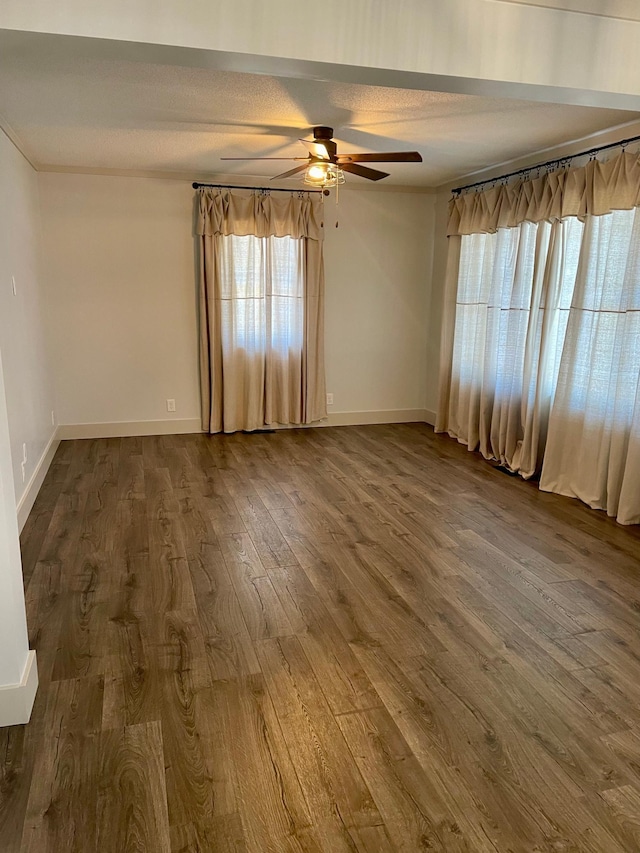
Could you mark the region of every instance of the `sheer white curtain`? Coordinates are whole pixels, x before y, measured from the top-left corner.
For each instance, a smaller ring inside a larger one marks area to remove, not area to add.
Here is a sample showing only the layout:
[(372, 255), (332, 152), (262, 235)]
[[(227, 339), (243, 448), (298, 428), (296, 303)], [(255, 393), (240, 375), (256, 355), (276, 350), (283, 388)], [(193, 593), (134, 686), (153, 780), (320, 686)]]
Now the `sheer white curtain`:
[(569, 316), (557, 390), (550, 419), (548, 440), (540, 484), (542, 489), (580, 498), (591, 506), (604, 510), (623, 524), (640, 523), (640, 208), (587, 218)]
[(497, 460), (510, 469), (530, 478), (538, 469), (544, 448), (549, 410), (555, 390), (578, 254), (582, 227), (577, 219), (551, 223), (522, 222), (518, 227), (502, 228), (492, 234), (462, 235), (461, 243), (446, 431), (473, 450), (478, 449), (487, 458)]

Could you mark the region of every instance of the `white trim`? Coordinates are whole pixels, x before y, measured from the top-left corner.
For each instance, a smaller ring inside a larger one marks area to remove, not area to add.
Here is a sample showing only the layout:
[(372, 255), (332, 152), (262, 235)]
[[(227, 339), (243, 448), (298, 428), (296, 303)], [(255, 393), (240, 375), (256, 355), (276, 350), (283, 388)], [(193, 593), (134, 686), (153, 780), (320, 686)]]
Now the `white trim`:
[(200, 418), (174, 419), (152, 420), (132, 422), (122, 422), (67, 424), (59, 425), (57, 434), (59, 439), (79, 439), (158, 435), (182, 434), (202, 432)]
[(0, 686), (0, 727), (24, 724), (28, 723), (30, 718), (38, 685), (38, 676), (36, 654), (35, 650), (28, 650), (27, 658), (21, 681), (17, 684)]
[(428, 422), (427, 415), (432, 414), (423, 409), (402, 409), (400, 410), (386, 410), (343, 412), (330, 412), (326, 421), (322, 421), (321, 426), (335, 426), (400, 423), (419, 422)]
[(39, 171), (32, 157), (26, 153), (25, 147), (22, 141), (16, 132), (8, 122), (4, 114), (0, 113), (0, 129), (11, 143), (28, 163), (34, 171)]
[(48, 470), (54, 457), (59, 444), (59, 439), (56, 432), (55, 429), (35, 469), (23, 494), (17, 504), (17, 514), (19, 531), (21, 532), (31, 511)]
[[(63, 424), (58, 427), (57, 436), (59, 440), (157, 435), (185, 434), (202, 432), (200, 418), (173, 419), (132, 422), (120, 422), (73, 424)], [(402, 409), (400, 410), (382, 410), (329, 413), (327, 419), (309, 426), (315, 427), (420, 422), (434, 424), (436, 414), (426, 409)], [(277, 424), (270, 428), (278, 428)]]

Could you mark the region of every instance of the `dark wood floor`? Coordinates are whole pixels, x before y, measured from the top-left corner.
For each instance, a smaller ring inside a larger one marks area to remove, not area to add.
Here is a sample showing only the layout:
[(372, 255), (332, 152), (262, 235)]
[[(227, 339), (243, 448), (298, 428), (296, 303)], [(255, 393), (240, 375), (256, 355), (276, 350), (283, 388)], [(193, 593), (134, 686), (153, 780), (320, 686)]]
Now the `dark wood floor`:
[(0, 730), (0, 850), (4, 853), (187, 853), (237, 853), (449, 851), (620, 853), (640, 848), (640, 535), (569, 499), (539, 493), (534, 485), (507, 476), (424, 425), (402, 425), (288, 431), (259, 435), (157, 437), (63, 442), (22, 536), (30, 638), (37, 651), (41, 685), (29, 726)]

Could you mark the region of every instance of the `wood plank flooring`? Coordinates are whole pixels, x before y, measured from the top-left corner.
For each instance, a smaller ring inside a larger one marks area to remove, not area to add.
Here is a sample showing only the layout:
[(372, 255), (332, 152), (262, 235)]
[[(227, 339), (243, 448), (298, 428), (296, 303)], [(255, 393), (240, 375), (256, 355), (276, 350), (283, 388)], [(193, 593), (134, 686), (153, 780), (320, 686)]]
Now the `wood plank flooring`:
[(21, 537), (31, 645), (37, 649), (40, 685), (30, 725), (0, 730), (0, 853), (377, 853), (431, 851), (478, 853), (618, 853), (640, 851), (640, 534), (570, 499), (540, 493), (534, 485), (506, 475), (425, 425), (393, 425), (208, 437), (196, 435), (63, 442)]

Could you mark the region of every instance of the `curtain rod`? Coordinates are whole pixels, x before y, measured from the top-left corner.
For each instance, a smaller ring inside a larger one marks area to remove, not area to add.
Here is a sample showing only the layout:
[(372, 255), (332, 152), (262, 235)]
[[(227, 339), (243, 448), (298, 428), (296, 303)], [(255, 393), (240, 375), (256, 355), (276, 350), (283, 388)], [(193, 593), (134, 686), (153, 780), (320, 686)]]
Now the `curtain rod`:
[(452, 194), (458, 194), (465, 190), (495, 182), (507, 180), (512, 177), (522, 174), (526, 174), (551, 165), (556, 166), (569, 163), (575, 159), (597, 153), (604, 150), (619, 147), (624, 147), (629, 144), (640, 140), (640, 134), (633, 137), (596, 147), (590, 149), (579, 153), (551, 160), (532, 166), (517, 170), (507, 174), (469, 184), (452, 189)]
[(286, 192), (322, 193), (325, 195), (329, 195), (329, 190), (305, 189), (299, 189), (277, 188), (237, 185), (224, 185), (196, 182), (192, 182), (192, 188), (196, 189), (204, 187), (253, 190), (259, 190), (269, 192), (279, 191)]

